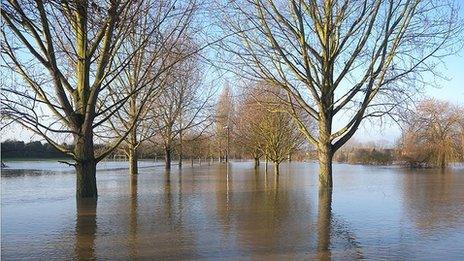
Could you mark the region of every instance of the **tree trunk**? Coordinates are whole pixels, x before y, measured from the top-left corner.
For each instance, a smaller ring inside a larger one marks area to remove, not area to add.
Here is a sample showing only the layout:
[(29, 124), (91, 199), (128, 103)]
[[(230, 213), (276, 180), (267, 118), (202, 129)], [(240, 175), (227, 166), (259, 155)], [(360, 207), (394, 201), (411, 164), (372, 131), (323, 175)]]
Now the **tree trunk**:
[(165, 168), (166, 170), (170, 170), (171, 168), (171, 148), (169, 146), (165, 146)]
[(446, 162), (446, 157), (443, 152), (440, 157), (440, 167), (441, 169), (445, 169), (447, 165)]
[(76, 198), (97, 198), (96, 171), (96, 167), (97, 163), (94, 156), (94, 152), (93, 135), (90, 133), (86, 134), (76, 135), (75, 139), (76, 141), (74, 152), (76, 156), (76, 163), (75, 167), (77, 180), (76, 181)]
[(274, 171), (275, 175), (279, 175), (280, 173), (279, 167), (280, 163), (276, 162), (274, 162)]
[(267, 174), (268, 168), (268, 159), (266, 156), (265, 161), (265, 171)]
[(255, 157), (254, 160), (254, 168), (257, 169), (259, 168), (260, 162), (259, 158)]
[[(182, 168), (183, 160), (183, 137), (182, 124), (182, 120), (180, 120), (180, 124), (179, 139), (179, 168)], [(180, 113), (180, 117), (178, 118), (182, 119), (182, 113)]]
[(76, 194), (77, 198), (97, 198), (96, 172), (96, 160), (88, 160), (86, 161), (82, 161), (76, 162), (75, 166), (77, 179), (76, 184)]
[(138, 173), (138, 157), (136, 148), (130, 145), (129, 150), (129, 167), (130, 175), (137, 175)]
[(329, 142), (329, 144), (320, 144), (318, 147), (319, 170), (319, 184), (321, 188), (331, 188), (333, 187), (332, 176), (332, 163), (333, 155), (332, 146)]

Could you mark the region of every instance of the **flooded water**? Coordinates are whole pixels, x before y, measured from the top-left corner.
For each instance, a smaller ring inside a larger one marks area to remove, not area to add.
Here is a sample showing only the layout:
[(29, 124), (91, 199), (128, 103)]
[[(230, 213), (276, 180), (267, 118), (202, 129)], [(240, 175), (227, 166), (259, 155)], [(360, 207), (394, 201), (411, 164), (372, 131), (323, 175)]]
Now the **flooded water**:
[(334, 165), (334, 192), (317, 190), (317, 165), (310, 163), (298, 163), (284, 164), (278, 178), (270, 171), (266, 174), (263, 167), (256, 173), (251, 163), (237, 162), (227, 166), (221, 165), (186, 167), (180, 171), (175, 166), (169, 174), (160, 167), (142, 168), (137, 179), (131, 179), (126, 170), (100, 169), (98, 175), (99, 201), (75, 201), (75, 177), (72, 172), (55, 170), (3, 170), (1, 184), (2, 205), (1, 218), (2, 260), (19, 259), (25, 260), (38, 259), (48, 260), (79, 259), (174, 259), (227, 259), (231, 260), (314, 259), (336, 259), (340, 260), (385, 258), (390, 259), (431, 259), (464, 260), (464, 169), (457, 168), (442, 172), (435, 170), (422, 170), (414, 171), (397, 168)]

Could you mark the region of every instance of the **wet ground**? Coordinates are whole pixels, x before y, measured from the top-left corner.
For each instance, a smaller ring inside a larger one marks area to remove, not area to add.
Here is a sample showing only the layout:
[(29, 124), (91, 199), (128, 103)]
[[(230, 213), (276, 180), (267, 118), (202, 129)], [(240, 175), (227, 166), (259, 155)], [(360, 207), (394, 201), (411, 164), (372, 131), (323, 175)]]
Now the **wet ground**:
[(169, 174), (160, 167), (142, 167), (137, 178), (130, 178), (126, 170), (101, 167), (97, 175), (99, 194), (98, 201), (75, 201), (75, 177), (72, 171), (49, 168), (20, 170), (2, 169), (1, 260), (19, 259), (28, 260), (100, 259), (104, 260), (131, 259), (217, 259), (240, 260), (336, 259), (340, 260), (385, 258), (390, 259), (431, 259), (464, 260), (464, 168), (456, 168), (443, 172), (439, 170), (420, 170), (414, 171), (393, 167), (374, 167), (338, 164), (334, 166), (334, 192), (317, 190), (317, 165), (310, 163), (283, 164), (280, 176), (274, 176), (271, 170), (266, 174), (263, 166), (256, 172), (251, 162), (236, 162), (229, 165), (187, 166), (181, 171), (174, 167)]

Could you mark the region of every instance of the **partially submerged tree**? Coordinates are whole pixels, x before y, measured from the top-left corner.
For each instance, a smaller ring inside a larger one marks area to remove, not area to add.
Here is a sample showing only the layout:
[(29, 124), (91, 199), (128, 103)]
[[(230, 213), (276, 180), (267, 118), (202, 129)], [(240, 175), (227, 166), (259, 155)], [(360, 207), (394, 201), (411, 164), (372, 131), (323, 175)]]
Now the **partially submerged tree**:
[(254, 89), (248, 89), (241, 95), (241, 99), (237, 103), (237, 111), (234, 134), (238, 138), (234, 140), (237, 145), (243, 148), (245, 153), (252, 157), (254, 161), (254, 167), (258, 168), (260, 163), (260, 159), (263, 155), (263, 139), (260, 132), (259, 127), (263, 115), (262, 112), (264, 109), (255, 99), (255, 95), (252, 93)]
[[(150, 6), (145, 5), (140, 1), (117, 1), (101, 2), (75, 1), (30, 1), (20, 2), (13, 0), (2, 2), (1, 11), (4, 25), (3, 29), (2, 56), (7, 66), (15, 72), (11, 83), (20, 78), (20, 84), (5, 86), (2, 92), (2, 112), (26, 128), (43, 138), (57, 149), (73, 158), (77, 176), (76, 189), (76, 197), (97, 197), (96, 175), (96, 164), (107, 155), (125, 139), (127, 132), (100, 152), (95, 152), (94, 133), (129, 97), (119, 100), (107, 109), (101, 109), (100, 104), (101, 99), (105, 99), (108, 89), (114, 79), (127, 65), (133, 58), (134, 52), (129, 52), (123, 57), (118, 55), (125, 38), (136, 25), (135, 20), (141, 12), (150, 15)], [(73, 149), (61, 146), (62, 140), (73, 138)], [(147, 43), (148, 34), (133, 51)]]
[(292, 153), (301, 145), (303, 136), (298, 130), (296, 125), (288, 113), (280, 111), (266, 111), (265, 115), (259, 125), (261, 136), (263, 140), (263, 144), (261, 148), (266, 157), (274, 163), (274, 169), (276, 174), (279, 175), (279, 166), (281, 162), (289, 158)]
[(444, 102), (432, 99), (428, 99), (421, 102), (415, 111), (409, 113), (405, 118), (405, 124), (400, 145), (400, 159), (412, 167), (429, 166), (437, 166), (444, 168), (450, 163), (458, 161), (463, 159), (463, 150), (461, 141), (463, 133), (462, 125), (464, 121), (464, 108), (461, 106), (453, 105), (448, 102)]
[[(108, 135), (108, 132), (114, 132), (117, 139), (129, 132), (123, 144), (125, 153), (129, 162), (129, 171), (132, 176), (138, 173), (138, 149), (142, 142), (147, 141), (157, 133), (156, 121), (158, 116), (152, 113), (153, 107), (158, 106), (156, 102), (159, 95), (163, 92), (163, 88), (171, 88), (166, 82), (169, 78), (176, 77), (175, 73), (179, 72), (178, 77), (197, 77), (193, 75), (189, 76), (175, 69), (183, 62), (196, 54), (198, 48), (186, 50), (179, 52), (179, 46), (186, 45), (185, 38), (188, 33), (197, 8), (196, 1), (186, 1), (181, 5), (177, 4), (176, 8), (172, 8), (175, 4), (168, 1), (154, 1), (155, 16), (151, 19), (145, 14), (139, 15), (137, 26), (128, 36), (123, 46), (123, 52), (135, 52), (132, 60), (117, 77), (113, 85), (109, 89), (110, 105), (129, 96), (127, 103), (115, 112), (114, 120), (109, 122), (111, 131), (106, 130), (104, 135)], [(148, 43), (141, 48), (137, 46), (150, 31), (154, 32)], [(135, 121), (135, 125), (130, 124)]]
[(279, 101), (286, 96), (280, 89), (263, 83), (247, 86), (247, 87), (237, 105), (236, 127), (236, 136), (234, 140), (240, 147), (244, 147), (248, 153), (255, 159), (255, 169), (259, 164), (259, 157), (264, 156), (275, 164), (274, 165), (276, 174), (279, 174), (279, 166), (282, 161), (290, 158), (293, 153), (303, 144), (304, 138), (295, 122), (287, 111), (292, 109)]
[[(149, 110), (155, 119), (154, 126), (158, 131), (157, 135), (163, 146), (165, 154), (165, 169), (171, 169), (172, 154), (178, 144), (177, 139), (182, 140), (182, 132), (197, 127), (204, 128), (203, 124), (208, 121), (209, 116), (206, 112), (210, 105), (209, 101), (212, 95), (212, 91), (203, 85), (202, 76), (197, 55), (193, 55), (178, 63), (170, 69), (163, 84), (166, 85), (160, 94), (150, 105)], [(170, 53), (171, 59), (177, 59), (176, 57), (186, 53), (190, 52), (196, 48), (191, 42), (185, 41), (176, 45), (175, 52)]]
[(364, 0), (290, 1), (286, 2), (267, 0), (228, 2), (220, 16), (224, 30), (237, 32), (237, 37), (228, 38), (221, 46), (236, 58), (227, 60), (228, 64), (232, 64), (243, 77), (265, 81), (286, 91), (288, 95), (286, 104), (294, 108), (304, 110), (306, 115), (312, 117), (318, 126), (317, 133), (312, 133), (296, 112), (292, 114), (305, 138), (317, 148), (319, 160), (319, 182), (321, 187), (332, 187), (332, 160), (334, 153), (352, 137), (364, 119), (368, 117), (379, 117), (390, 113), (424, 84), (423, 72), (435, 72), (438, 60), (451, 52), (450, 47), (459, 40), (462, 23), (459, 19), (456, 5), (453, 1), (415, 0)]

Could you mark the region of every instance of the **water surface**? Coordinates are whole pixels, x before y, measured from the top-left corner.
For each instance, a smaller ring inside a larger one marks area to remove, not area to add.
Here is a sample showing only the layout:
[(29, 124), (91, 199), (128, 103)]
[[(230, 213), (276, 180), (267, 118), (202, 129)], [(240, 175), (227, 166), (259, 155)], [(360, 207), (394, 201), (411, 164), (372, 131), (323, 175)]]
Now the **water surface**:
[(464, 169), (456, 168), (443, 172), (436, 170), (420, 170), (414, 171), (391, 167), (372, 167), (340, 164), (334, 166), (334, 192), (317, 190), (317, 165), (310, 163), (283, 164), (280, 176), (276, 177), (270, 170), (266, 175), (263, 166), (256, 172), (251, 162), (236, 162), (229, 165), (187, 166), (180, 170), (175, 167), (169, 174), (160, 167), (141, 168), (137, 178), (130, 178), (126, 170), (101, 167), (97, 175), (99, 194), (98, 201), (75, 201), (75, 176), (72, 172), (53, 169), (41, 170), (20, 170), (8, 169), (2, 171), (1, 256), (3, 260), (20, 259), (143, 259), (230, 259), (234, 260), (265, 259), (361, 259), (365, 258), (410, 259), (434, 259), (463, 260), (464, 253)]

